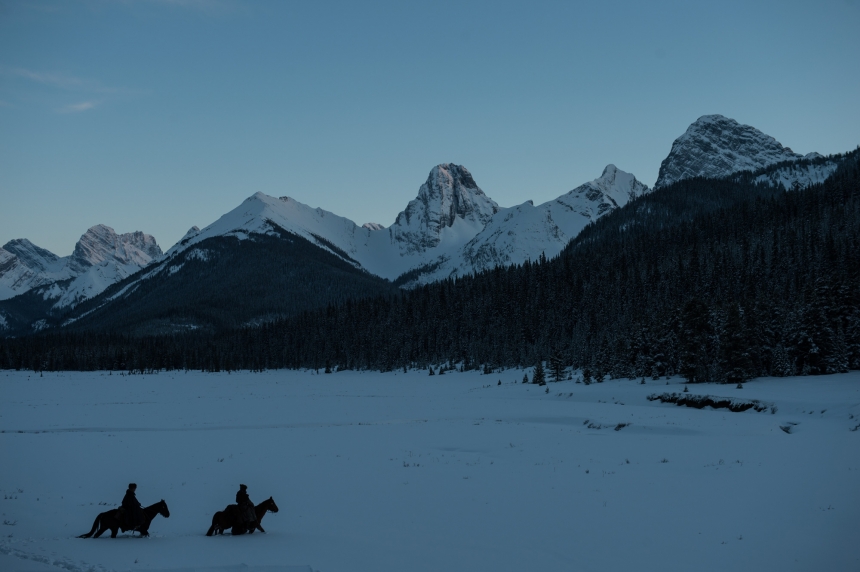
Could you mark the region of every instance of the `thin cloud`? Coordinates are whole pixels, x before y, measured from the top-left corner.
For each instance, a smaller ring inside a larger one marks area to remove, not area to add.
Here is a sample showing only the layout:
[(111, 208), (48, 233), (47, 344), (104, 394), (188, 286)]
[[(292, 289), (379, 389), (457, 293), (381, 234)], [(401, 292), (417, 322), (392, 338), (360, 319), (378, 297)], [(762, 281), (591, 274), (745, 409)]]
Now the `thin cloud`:
[(101, 102), (95, 101), (87, 101), (78, 103), (66, 105), (58, 111), (61, 113), (78, 113), (82, 112), (87, 111), (96, 107)]
[(98, 81), (86, 79), (60, 73), (42, 72), (20, 68), (12, 68), (9, 72), (13, 75), (44, 85), (70, 91), (82, 91), (100, 93), (114, 93), (120, 91), (115, 88), (107, 87), (103, 85)]

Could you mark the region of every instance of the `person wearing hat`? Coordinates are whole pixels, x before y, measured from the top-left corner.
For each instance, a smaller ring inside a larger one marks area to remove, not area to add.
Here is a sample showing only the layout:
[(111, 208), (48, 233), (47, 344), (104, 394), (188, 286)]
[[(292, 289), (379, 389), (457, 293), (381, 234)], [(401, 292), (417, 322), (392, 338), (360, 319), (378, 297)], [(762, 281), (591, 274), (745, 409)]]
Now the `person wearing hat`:
[(242, 520), (246, 525), (249, 532), (255, 527), (253, 525), (256, 521), (255, 508), (247, 492), (247, 486), (244, 484), (240, 484), (239, 490), (236, 494), (236, 500)]
[(132, 530), (142, 524), (144, 519), (143, 511), (140, 503), (136, 498), (135, 492), (137, 487), (136, 483), (130, 483), (121, 504), (123, 510), (125, 523), (123, 527), (126, 530)]

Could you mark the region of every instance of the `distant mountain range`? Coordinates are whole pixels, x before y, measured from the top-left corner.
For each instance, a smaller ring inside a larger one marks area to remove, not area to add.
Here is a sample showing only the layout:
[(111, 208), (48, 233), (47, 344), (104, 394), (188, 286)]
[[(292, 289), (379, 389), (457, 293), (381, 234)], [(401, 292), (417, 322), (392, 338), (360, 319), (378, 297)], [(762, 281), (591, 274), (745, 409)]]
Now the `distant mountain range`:
[[(377, 223), (358, 224), (325, 210), (310, 207), (287, 197), (275, 198), (258, 192), (205, 228), (192, 227), (180, 241), (163, 254), (153, 237), (139, 232), (121, 235), (101, 224), (86, 231), (71, 256), (60, 258), (22, 238), (8, 242), (0, 251), (0, 301), (0, 329), (11, 335), (25, 333), (53, 325), (80, 323), (85, 316), (106, 315), (129, 304), (148, 308), (145, 314), (154, 321), (160, 288), (192, 296), (202, 275), (200, 265), (211, 264), (214, 257), (232, 256), (227, 252), (243, 243), (244, 256), (250, 256), (248, 246), (288, 238), (301, 241), (301, 268), (308, 272), (314, 263), (313, 247), (325, 252), (325, 268), (336, 269), (338, 280), (329, 284), (327, 295), (318, 295), (321, 282), (315, 281), (315, 291), (290, 290), (291, 294), (307, 300), (301, 304), (277, 304), (268, 311), (254, 305), (254, 311), (262, 315), (235, 314), (240, 323), (314, 307), (361, 293), (367, 295), (388, 291), (385, 280), (406, 288), (557, 254), (590, 223), (652, 191), (632, 175), (608, 164), (601, 176), (537, 207), (531, 201), (504, 209), (484, 193), (464, 166), (442, 163), (433, 168), (416, 196), (387, 228)], [(758, 183), (792, 189), (823, 181), (835, 171), (841, 159), (812, 153), (802, 157), (754, 128), (719, 115), (700, 117), (676, 140), (661, 166), (655, 190), (693, 177), (724, 178), (743, 171), (760, 171)], [(265, 260), (243, 265), (247, 283), (260, 282)], [(176, 321), (184, 327), (196, 327), (199, 312)], [(212, 283), (237, 283), (215, 273), (207, 278)], [(145, 291), (151, 291), (146, 305), (134, 300)], [(171, 316), (158, 317), (159, 323), (171, 324)], [(219, 272), (231, 273), (229, 266), (218, 265)], [(154, 290), (145, 284), (155, 280), (160, 286)], [(273, 282), (287, 288), (283, 277)], [(301, 284), (300, 274), (290, 279)], [(182, 271), (187, 264), (194, 272)]]
[(113, 229), (104, 225), (97, 225), (87, 230), (76, 244), (73, 254), (62, 258), (24, 239), (11, 240), (0, 249), (0, 300), (7, 299), (39, 287), (43, 288), (44, 297), (53, 299), (57, 308), (73, 307), (79, 302), (100, 293), (108, 286), (131, 275), (163, 255), (153, 236), (139, 232), (118, 235)]

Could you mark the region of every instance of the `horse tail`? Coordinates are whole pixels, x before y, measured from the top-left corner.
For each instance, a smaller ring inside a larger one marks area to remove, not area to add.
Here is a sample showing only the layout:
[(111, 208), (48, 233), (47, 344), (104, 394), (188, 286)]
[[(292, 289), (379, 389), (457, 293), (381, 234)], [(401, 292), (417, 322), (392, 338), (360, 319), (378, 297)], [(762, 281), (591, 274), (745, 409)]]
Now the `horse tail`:
[(78, 538), (91, 538), (98, 528), (99, 524), (102, 514), (99, 514), (95, 519), (92, 528), (88, 533), (78, 536)]
[(213, 516), (212, 521), (212, 523), (206, 534), (206, 536), (212, 536), (216, 528), (217, 520), (219, 516), (221, 513), (220, 512), (216, 512)]

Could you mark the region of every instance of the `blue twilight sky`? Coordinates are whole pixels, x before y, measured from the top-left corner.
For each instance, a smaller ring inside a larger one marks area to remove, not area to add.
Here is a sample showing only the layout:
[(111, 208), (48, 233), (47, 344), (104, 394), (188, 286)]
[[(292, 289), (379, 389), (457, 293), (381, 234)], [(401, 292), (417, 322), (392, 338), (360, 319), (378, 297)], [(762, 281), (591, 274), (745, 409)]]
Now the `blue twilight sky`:
[(598, 176), (609, 162), (652, 185), (673, 141), (700, 115), (719, 113), (756, 127), (800, 153), (851, 151), (860, 141), (860, 0), (773, 1), (425, 2), (158, 0), (0, 1), (0, 244), (22, 236), (60, 255), (68, 255), (82, 232), (101, 222), (121, 232), (141, 230), (154, 235), (165, 251), (191, 227), (207, 225), (257, 191), (291, 198), (363, 222), (389, 224), (415, 195), (432, 167), (444, 161), (465, 165), (485, 192), (503, 206), (546, 201)]

